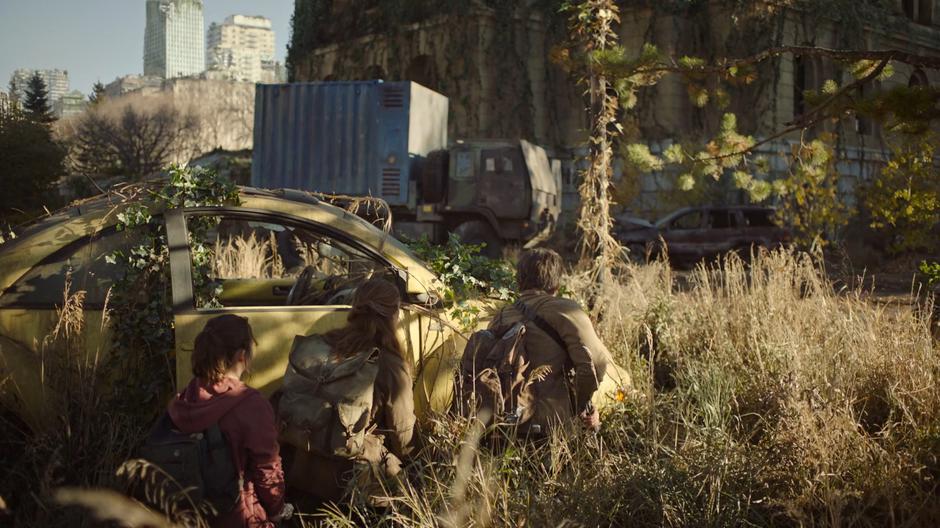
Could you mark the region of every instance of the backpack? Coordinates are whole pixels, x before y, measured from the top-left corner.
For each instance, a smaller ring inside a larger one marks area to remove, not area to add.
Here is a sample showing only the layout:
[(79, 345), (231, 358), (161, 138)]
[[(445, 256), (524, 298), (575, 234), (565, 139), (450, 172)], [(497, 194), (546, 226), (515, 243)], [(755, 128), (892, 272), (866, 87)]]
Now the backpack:
[(378, 372), (379, 348), (372, 348), (338, 361), (332, 355), (331, 347), (319, 336), (296, 336), (290, 354), (277, 413), (282, 423), (281, 440), (306, 451), (333, 458), (354, 459), (363, 454), (370, 427), (374, 385)]
[(183, 490), (185, 490), (193, 505), (198, 506), (203, 503), (210, 504), (216, 513), (225, 513), (233, 510), (239, 504), (242, 485), (241, 479), (225, 437), (218, 425), (214, 424), (203, 432), (187, 434), (176, 429), (168, 413), (164, 413), (154, 426), (140, 452), (140, 457), (158, 467)]
[(459, 406), (458, 412), (466, 416), (481, 416), (488, 415), (497, 423), (513, 426), (520, 430), (528, 430), (528, 424), (534, 415), (536, 399), (533, 384), (551, 374), (549, 367), (531, 368), (525, 337), (531, 323), (546, 333), (564, 349), (565, 344), (555, 330), (543, 319), (521, 301), (517, 301), (513, 306), (525, 316), (523, 320), (511, 325), (478, 331), (471, 335), (465, 348), (458, 373), (456, 402)]

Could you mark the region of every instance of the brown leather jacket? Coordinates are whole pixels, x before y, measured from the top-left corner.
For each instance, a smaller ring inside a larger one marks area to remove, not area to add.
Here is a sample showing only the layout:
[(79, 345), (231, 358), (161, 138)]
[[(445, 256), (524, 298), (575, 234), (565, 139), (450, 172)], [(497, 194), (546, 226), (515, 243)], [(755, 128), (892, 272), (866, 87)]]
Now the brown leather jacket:
[[(544, 430), (558, 423), (570, 423), (577, 412), (582, 411), (590, 401), (604, 377), (610, 360), (610, 353), (597, 335), (588, 316), (575, 301), (553, 296), (539, 290), (528, 290), (521, 293), (519, 299), (556, 331), (564, 344), (564, 348), (552, 337), (535, 324), (527, 325), (526, 350), (533, 368), (548, 366), (551, 370), (545, 378), (533, 385), (537, 402), (532, 423), (541, 425)], [(508, 305), (501, 310), (489, 325), (491, 329), (507, 326), (524, 319), (524, 315), (513, 305)], [(573, 367), (575, 374), (570, 391), (565, 371)], [(572, 390), (576, 399), (572, 403)]]

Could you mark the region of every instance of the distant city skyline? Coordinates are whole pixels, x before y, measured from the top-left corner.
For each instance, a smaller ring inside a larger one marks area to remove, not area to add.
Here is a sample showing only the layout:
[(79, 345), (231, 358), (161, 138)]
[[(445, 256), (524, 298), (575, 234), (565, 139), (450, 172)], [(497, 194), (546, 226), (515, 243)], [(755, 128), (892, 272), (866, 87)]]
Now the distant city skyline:
[[(0, 90), (7, 91), (11, 74), (18, 68), (43, 69), (60, 69), (68, 71), (71, 88), (89, 94), (96, 80), (107, 84), (124, 75), (143, 73), (143, 52), (146, 0), (96, 0), (92, 2), (76, 2), (72, 0), (0, 0)], [(205, 33), (212, 22), (221, 23), (231, 14), (259, 15), (271, 19), (276, 36), (275, 59), (283, 64), (290, 33), (290, 18), (293, 11), (294, 0), (205, 0)]]

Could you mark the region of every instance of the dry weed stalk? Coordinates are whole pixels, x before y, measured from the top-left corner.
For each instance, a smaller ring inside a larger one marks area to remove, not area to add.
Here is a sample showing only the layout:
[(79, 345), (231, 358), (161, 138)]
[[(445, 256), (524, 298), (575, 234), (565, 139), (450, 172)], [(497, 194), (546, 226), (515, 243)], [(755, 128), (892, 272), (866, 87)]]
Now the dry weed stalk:
[(56, 491), (55, 498), (60, 505), (81, 507), (88, 510), (97, 521), (114, 523), (120, 526), (130, 528), (181, 528), (185, 526), (173, 523), (163, 516), (149, 509), (142, 504), (115, 491), (102, 489), (94, 490), (75, 488), (63, 488)]
[(161, 468), (141, 459), (132, 459), (126, 461), (117, 469), (116, 474), (125, 481), (129, 490), (135, 494), (142, 492), (147, 503), (153, 506), (170, 521), (180, 525), (195, 528), (208, 528), (207, 519), (216, 513), (208, 503), (198, 504), (194, 503), (189, 494), (191, 489), (184, 488), (170, 475)]
[(285, 276), (285, 269), (278, 248), (277, 240), (272, 232), (267, 240), (259, 239), (253, 231), (247, 236), (233, 236), (224, 240), (220, 239), (216, 241), (213, 254), (212, 271), (214, 277), (222, 279), (266, 279), (279, 278)]
[[(587, 65), (579, 84), (585, 85), (589, 100), (588, 113), (591, 126), (588, 148), (588, 167), (582, 172), (579, 192), (581, 203), (577, 224), (582, 236), (580, 243), (581, 259), (580, 266), (596, 286), (587, 292), (588, 305), (595, 316), (601, 317), (607, 304), (599, 301), (603, 289), (613, 281), (612, 271), (619, 262), (622, 251), (620, 244), (611, 234), (612, 222), (610, 211), (611, 200), (610, 189), (613, 166), (612, 143), (621, 132), (621, 127), (617, 122), (618, 98), (608, 78), (592, 59)], [(573, 9), (571, 32), (577, 40), (573, 45), (586, 54), (605, 51), (616, 46), (619, 38), (614, 28), (619, 22), (619, 7), (612, 0), (587, 0)]]

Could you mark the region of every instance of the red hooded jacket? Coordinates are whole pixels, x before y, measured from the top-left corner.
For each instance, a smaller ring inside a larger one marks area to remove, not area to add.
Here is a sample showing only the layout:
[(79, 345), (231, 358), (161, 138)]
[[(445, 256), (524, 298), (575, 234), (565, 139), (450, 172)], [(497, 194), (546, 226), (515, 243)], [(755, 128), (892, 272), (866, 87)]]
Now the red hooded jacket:
[(195, 378), (169, 405), (168, 412), (175, 426), (184, 433), (202, 432), (216, 422), (226, 438), (235, 463), (244, 481), (240, 503), (233, 511), (225, 513), (212, 520), (210, 525), (215, 528), (266, 528), (275, 526), (269, 519), (281, 512), (284, 505), (285, 482), (282, 468), (273, 409), (261, 393), (232, 378), (225, 378), (210, 386)]

